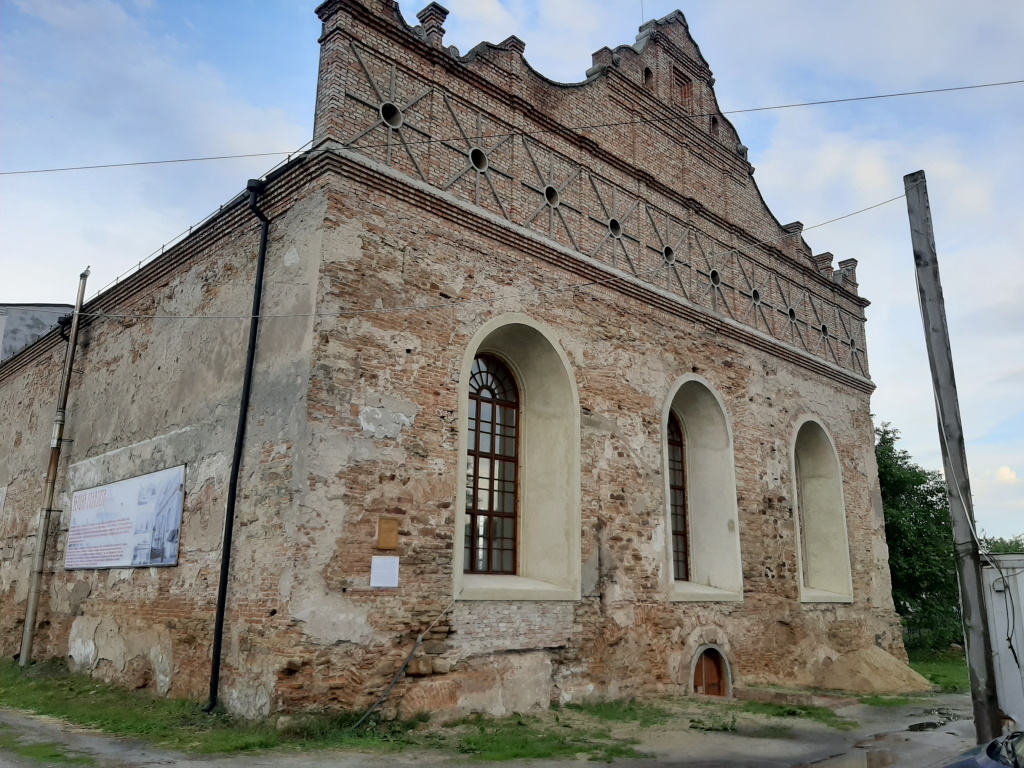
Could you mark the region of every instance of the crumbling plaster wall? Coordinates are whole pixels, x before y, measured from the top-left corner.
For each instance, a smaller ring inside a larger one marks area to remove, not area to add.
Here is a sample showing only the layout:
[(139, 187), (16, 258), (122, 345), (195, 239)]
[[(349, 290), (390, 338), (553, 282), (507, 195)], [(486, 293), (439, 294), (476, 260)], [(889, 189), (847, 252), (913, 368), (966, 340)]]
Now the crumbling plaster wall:
[[(372, 76), (384, 83), (396, 61), (397, 100), (412, 99), (429, 80), (430, 96), (406, 116), (447, 137), (479, 116), (483, 132), (506, 133), (530, 115), (545, 125), (624, 120), (659, 113), (663, 92), (638, 93), (636, 79), (646, 61), (655, 63), (657, 88), (666, 88), (676, 46), (700, 58), (678, 22), (667, 23), (642, 51), (620, 51), (621, 66), (581, 88), (559, 90), (530, 71), (514, 41), (456, 63), (427, 58), (418, 39), (393, 29), (393, 4), (344, 2), (326, 34), (316, 135), (339, 151), (302, 158), (269, 185), (293, 190), (274, 207), (264, 312), (262, 327), (236, 529), (222, 697), (232, 711), (255, 716), (280, 707), (367, 706), (389, 683), (418, 634), (440, 616), (391, 698), (398, 711), (505, 712), (586, 698), (686, 691), (694, 652), (711, 643), (724, 651), (737, 682), (814, 683), (839, 656), (876, 645), (900, 656), (899, 624), (892, 608), (875, 474), (866, 369), (830, 363), (748, 320), (742, 329), (739, 267), (715, 262), (732, 287), (730, 298), (683, 301), (675, 284), (627, 276), (600, 246), (608, 230), (597, 212), (613, 194), (651, 204), (649, 236), (672, 238), (688, 263), (709, 279), (706, 248), (753, 251), (755, 269), (822, 295), (859, 322), (864, 302), (809, 268), (809, 250), (799, 237), (786, 237), (761, 200), (732, 133), (711, 144), (703, 127), (655, 120), (570, 140), (556, 131), (493, 149), (495, 196), (473, 174), (440, 189), (467, 162), (436, 142), (406, 154), (375, 140), (357, 154), (344, 143), (370, 120), (344, 94), (374, 98), (351, 42), (358, 38)], [(169, 569), (65, 572), (59, 568), (67, 516), (59, 516), (40, 647), (105, 677), (197, 699), (205, 693), (225, 490), (247, 327), (246, 321), (174, 321), (151, 318), (89, 325), (72, 399), (74, 429), (62, 463), (61, 508), (78, 482), (107, 482), (132, 468), (188, 463), (180, 563)], [(568, 358), (580, 398), (582, 487), (581, 536), (582, 594), (580, 601), (459, 601), (452, 590), (457, 511), (459, 376), (468, 342), (487, 320), (517, 312), (544, 326)], [(723, 400), (733, 435), (744, 589), (742, 602), (671, 603), (664, 588), (666, 524), (661, 418), (674, 381), (698, 373)], [(799, 603), (790, 446), (796, 425), (806, 415), (818, 417), (836, 443), (843, 477), (853, 577), (851, 604)], [(0, 562), (3, 650), (16, 649), (34, 517), (60, 364), (54, 352), (0, 384), (0, 413), (15, 426), (16, 451), (0, 458), (0, 485), (9, 489), (0, 535), (16, 542), (13, 556)], [(239, 213), (230, 232), (160, 283), (119, 302), (120, 313), (248, 315), (256, 231), (252, 218)], [(569, 225), (559, 226), (554, 215), (529, 218), (548, 180), (562, 185)], [(399, 589), (369, 587), (370, 558), (376, 554), (400, 555)], [(380, 518), (400, 520), (399, 551), (375, 549)], [(641, 245), (643, 275), (659, 267), (662, 256)], [(773, 238), (777, 244), (757, 250), (750, 243)], [(714, 104), (708, 83), (699, 103)]]
[[(452, 595), (458, 475), (458, 378), (468, 341), (487, 321), (504, 313), (523, 313), (550, 330), (570, 359), (582, 402), (582, 552), (584, 591), (580, 602), (458, 601), (433, 629), (393, 696), (402, 711), (506, 711), (493, 680), (524, 688), (524, 701), (687, 690), (693, 653), (710, 642), (723, 649), (739, 682), (815, 683), (838, 656), (875, 645), (902, 656), (898, 621), (892, 609), (874, 466), (867, 372), (860, 329), (864, 303), (851, 293), (856, 283), (824, 281), (796, 227), (783, 229), (765, 207), (731, 125), (709, 141), (708, 126), (667, 112), (674, 65), (697, 75), (695, 111), (715, 111), (710, 72), (678, 17), (654, 24), (643, 44), (594, 54), (602, 69), (586, 83), (563, 87), (538, 77), (524, 61), (521, 40), (480, 46), (462, 60), (443, 49), (426, 53), (390, 3), (350, 0), (320, 7), (325, 24), (315, 140), (338, 150), (328, 223), (309, 405), (312, 497), (332, 500), (342, 534), (322, 574), (326, 588), (360, 606), (380, 641), (307, 651), (282, 663), (281, 704), (294, 707), (327, 700), (348, 706), (369, 702), (387, 683), (414, 637), (448, 606)], [(699, 372), (724, 400), (734, 439), (744, 590), (742, 603), (671, 603), (663, 591), (665, 526), (661, 415), (672, 381)], [(800, 603), (791, 457), (796, 424), (807, 415), (819, 419), (836, 443), (843, 477), (853, 577), (853, 603)], [(628, 271), (623, 253), (609, 258), (604, 217), (616, 218), (639, 239), (648, 216), (650, 241), (675, 247), (688, 270), (695, 314), (661, 300), (665, 293), (681, 293), (670, 276), (658, 284), (659, 256), (640, 246), (636, 280), (564, 292), (571, 282), (607, 282), (607, 273), (585, 266), (589, 259)], [(450, 139), (403, 148), (372, 106), (378, 101), (396, 104), (420, 136), (503, 136), (518, 129), (540, 131), (508, 141), (482, 142), (491, 166), (486, 177), (468, 168)], [(379, 518), (399, 518), (402, 584), (395, 592), (368, 587), (369, 566)], [(826, 366), (812, 363), (830, 344), (808, 345), (818, 299), (834, 302), (833, 332), (850, 321), (852, 354)], [(803, 334), (745, 306), (754, 288), (772, 299), (771, 311), (805, 313)], [(732, 249), (759, 254), (752, 269), (720, 258)], [(595, 121), (623, 124), (607, 131), (551, 130)], [(756, 333), (744, 337), (728, 327), (742, 312)], [(556, 185), (563, 204), (544, 209), (545, 185)], [(550, 660), (551, 678), (536, 674), (535, 658)], [(645, 65), (654, 69), (653, 87), (640, 89)], [(711, 289), (713, 268), (732, 293)], [(629, 220), (631, 200), (640, 200), (641, 220)], [(373, 314), (372, 309), (425, 308)]]
[[(35, 654), (69, 656), (74, 667), (138, 687), (150, 685), (161, 693), (198, 698), (205, 692), (228, 479), (249, 326), (258, 225), (246, 210), (222, 234), (160, 283), (147, 285), (142, 275), (139, 292), (121, 303), (115, 313), (141, 317), (95, 320), (84, 326), (71, 390), (48, 561), (53, 571), (40, 615)], [(261, 326), (236, 527), (237, 579), (232, 582), (229, 618), (250, 619), (249, 601), (269, 591), (278, 595), (281, 570), (260, 560), (260, 540), (289, 517), (286, 509), (299, 506), (298, 485), (287, 481), (304, 459), (299, 451), (304, 413), (319, 262), (319, 227), (327, 201), (314, 193), (275, 217), (269, 244)], [(0, 535), (5, 546), (0, 568), (3, 653), (16, 654), (20, 642), (34, 534), (64, 344), (58, 344), (50, 354), (0, 382), (0, 409), (5, 427), (0, 482), (9, 489)], [(187, 464), (179, 565), (168, 568), (63, 571), (71, 492), (181, 464)], [(227, 644), (225, 688), (235, 710), (255, 715), (267, 710), (269, 695), (257, 693), (273, 685), (257, 667), (230, 664), (241, 651), (236, 637)]]
[[(402, 711), (507, 711), (496, 678), (531, 702), (686, 691), (693, 651), (712, 641), (726, 653), (738, 683), (815, 684), (838, 656), (875, 644), (900, 657), (903, 651), (889, 590), (883, 525), (878, 505), (868, 393), (725, 337), (713, 324), (686, 321), (602, 286), (563, 292), (570, 275), (510, 246), (373, 187), (334, 178), (323, 255), (323, 275), (310, 395), (309, 506), (332, 509), (337, 547), (320, 547), (308, 564), (319, 571), (325, 588), (363, 619), (335, 636), (342, 645), (324, 648), (326, 638), (305, 636), (305, 648), (281, 663), (280, 704), (299, 707), (326, 700), (345, 706), (366, 704), (388, 681), (417, 635), (452, 599), (452, 551), (462, 543), (454, 528), (456, 479), (463, 468), (457, 452), (458, 378), (468, 341), (489, 318), (522, 312), (551, 330), (571, 362), (581, 398), (583, 489), (581, 553), (585, 589), (581, 602), (460, 602), (437, 624), (393, 696)], [(671, 603), (661, 587), (667, 521), (664, 506), (661, 413), (674, 383), (685, 373), (700, 373), (724, 400), (734, 439), (744, 590), (742, 603)], [(835, 440), (843, 476), (854, 586), (853, 604), (799, 603), (791, 451), (796, 425), (808, 414), (820, 420)], [(401, 586), (396, 590), (369, 588), (370, 557), (376, 553), (376, 527), (381, 516), (400, 519)], [(455, 307), (373, 313), (373, 308), (432, 306), (459, 299), (472, 302)]]

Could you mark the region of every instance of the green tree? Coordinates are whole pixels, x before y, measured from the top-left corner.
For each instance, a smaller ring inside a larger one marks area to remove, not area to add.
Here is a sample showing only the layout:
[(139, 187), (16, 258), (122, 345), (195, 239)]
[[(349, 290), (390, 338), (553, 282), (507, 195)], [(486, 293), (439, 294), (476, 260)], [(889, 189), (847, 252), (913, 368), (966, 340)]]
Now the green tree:
[(983, 551), (995, 554), (1024, 554), (1024, 533), (1013, 537), (1001, 537), (981, 536), (981, 543)]
[(895, 446), (900, 433), (888, 423), (883, 423), (876, 431), (876, 457), (885, 518), (894, 603), (907, 628), (907, 643), (909, 647), (945, 649), (952, 643), (962, 643), (962, 627), (959, 614), (959, 597), (955, 566), (952, 531), (945, 483), (940, 473), (926, 470), (913, 462), (908, 452)]

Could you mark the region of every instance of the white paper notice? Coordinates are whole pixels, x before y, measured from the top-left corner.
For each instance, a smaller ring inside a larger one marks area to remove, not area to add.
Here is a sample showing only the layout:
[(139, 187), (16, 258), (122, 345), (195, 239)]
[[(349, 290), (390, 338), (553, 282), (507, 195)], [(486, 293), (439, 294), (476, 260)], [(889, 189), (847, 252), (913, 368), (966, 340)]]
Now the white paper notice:
[(371, 560), (370, 587), (398, 587), (399, 583), (399, 557), (393, 556), (372, 556)]

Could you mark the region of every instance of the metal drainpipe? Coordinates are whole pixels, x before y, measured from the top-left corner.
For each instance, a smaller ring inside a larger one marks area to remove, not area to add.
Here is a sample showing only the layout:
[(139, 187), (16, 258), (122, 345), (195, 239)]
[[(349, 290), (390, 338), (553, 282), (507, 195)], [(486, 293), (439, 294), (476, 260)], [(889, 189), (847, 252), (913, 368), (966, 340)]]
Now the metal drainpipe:
[(238, 486), (250, 398), (259, 324), (267, 243), (270, 220), (256, 205), (257, 196), (265, 190), (265, 183), (256, 179), (250, 179), (247, 184), (250, 211), (261, 221), (261, 232), (255, 280), (247, 355), (230, 477), (225, 515), (221, 565), (217, 599), (208, 702), (203, 710), (208, 713), (217, 708), (227, 593), (229, 579), (232, 536)]
[(80, 276), (80, 283), (70, 331), (51, 442), (50, 458), (46, 476), (43, 507), (40, 511), (22, 641), (18, 662), (23, 668), (31, 662), (35, 625), (42, 586), (42, 577), (56, 481), (66, 416), (66, 409), (70, 387), (70, 380), (75, 354), (82, 305), (84, 300), (85, 288), (90, 272), (88, 267)]

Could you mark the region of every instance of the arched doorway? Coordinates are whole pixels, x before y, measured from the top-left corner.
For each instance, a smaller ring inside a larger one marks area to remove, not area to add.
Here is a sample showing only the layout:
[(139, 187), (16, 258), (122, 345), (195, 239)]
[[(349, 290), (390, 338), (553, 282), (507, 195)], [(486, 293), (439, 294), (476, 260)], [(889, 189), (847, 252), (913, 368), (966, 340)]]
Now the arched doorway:
[(693, 683), (692, 691), (696, 694), (723, 697), (727, 695), (727, 667), (721, 654), (713, 648), (706, 648), (698, 657), (694, 666)]

